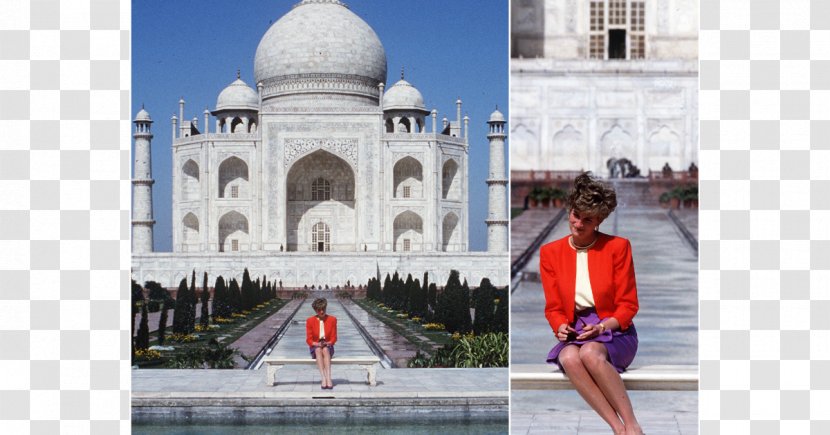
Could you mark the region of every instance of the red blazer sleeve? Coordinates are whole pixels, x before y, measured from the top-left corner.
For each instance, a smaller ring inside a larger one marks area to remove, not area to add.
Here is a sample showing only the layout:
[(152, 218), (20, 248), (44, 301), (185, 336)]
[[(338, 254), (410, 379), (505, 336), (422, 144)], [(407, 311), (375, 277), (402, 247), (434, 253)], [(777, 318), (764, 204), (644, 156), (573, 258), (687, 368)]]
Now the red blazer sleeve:
[(316, 317), (311, 317), (306, 320), (306, 341), (309, 347), (314, 345), (315, 339), (315, 329), (319, 328), (313, 320), (317, 320)]
[(562, 299), (557, 275), (553, 264), (554, 260), (551, 246), (544, 246), (540, 252), (540, 273), (546, 302), (545, 307), (545, 315), (554, 333), (557, 331), (560, 325), (569, 323), (568, 317), (565, 313), (565, 308)]
[(616, 289), (615, 294), (615, 308), (613, 316), (619, 321), (621, 330), (627, 330), (632, 322), (633, 318), (639, 310), (636, 285), (634, 266), (630, 241), (626, 240), (624, 246), (614, 253), (614, 269), (613, 278)]
[(326, 336), (326, 340), (329, 344), (334, 345), (337, 340), (337, 319), (333, 316), (328, 316), (329, 319), (331, 319), (330, 322), (326, 322), (326, 326), (330, 325), (330, 329), (327, 327)]

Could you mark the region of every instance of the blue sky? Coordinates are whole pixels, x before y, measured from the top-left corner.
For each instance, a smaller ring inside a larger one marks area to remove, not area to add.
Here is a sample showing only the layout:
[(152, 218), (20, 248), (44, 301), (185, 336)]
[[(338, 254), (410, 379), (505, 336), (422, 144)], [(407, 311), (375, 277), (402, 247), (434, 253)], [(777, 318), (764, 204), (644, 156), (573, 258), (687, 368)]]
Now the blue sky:
[[(204, 108), (214, 109), (217, 95), (235, 79), (237, 69), (241, 70), (241, 78), (253, 88), (253, 59), (259, 41), (269, 27), (300, 0), (250, 0), (237, 3), (211, 0), (133, 1), (132, 70), (132, 117), (144, 106), (153, 118), (152, 162), (154, 219), (154, 246), (156, 251), (171, 251), (171, 116), (178, 113), (178, 101), (182, 96), (186, 100), (185, 119), (197, 117), (202, 128)], [(379, 36), (387, 55), (387, 87), (399, 80), (401, 67), (405, 68), (407, 81), (419, 89), (429, 110), (438, 109), (438, 118), (455, 119), (455, 101), (458, 96), (464, 101), (463, 113), (470, 117), (469, 186), (469, 210), (470, 250), (486, 251), (487, 179), (489, 151), (486, 121), (496, 106), (508, 118), (508, 1), (454, 0), (450, 1), (428, 0), (405, 2), (382, 0), (346, 0), (350, 9), (370, 25)], [(211, 116), (211, 132), (216, 126)]]

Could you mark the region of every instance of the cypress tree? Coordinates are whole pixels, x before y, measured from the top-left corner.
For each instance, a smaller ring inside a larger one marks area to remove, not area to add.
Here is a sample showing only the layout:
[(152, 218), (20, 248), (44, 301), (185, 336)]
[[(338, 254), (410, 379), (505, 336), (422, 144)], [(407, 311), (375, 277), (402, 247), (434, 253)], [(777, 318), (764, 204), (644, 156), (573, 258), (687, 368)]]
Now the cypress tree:
[(132, 315), (131, 330), (131, 336), (135, 336), (135, 318), (140, 310), (140, 306), (144, 303), (143, 291), (142, 287), (132, 279), (131, 286), (131, 311)]
[(239, 284), (234, 277), (230, 282), (229, 291), (230, 305), (232, 313), (241, 313), (242, 309), (241, 293), (240, 291)]
[(167, 303), (166, 299), (161, 305), (159, 321), (157, 333), (158, 335), (158, 341), (159, 345), (164, 345), (166, 330), (167, 323), (168, 319), (168, 311), (170, 306), (171, 305)]
[(494, 332), (498, 332), (509, 333), (509, 286), (507, 286), (502, 289), (497, 290), (496, 294), (498, 297), (498, 303), (495, 310), (494, 327)]
[(391, 298), (390, 295), (392, 291), (391, 286), (392, 281), (388, 272), (384, 281), (384, 284), (381, 290), (381, 300), (385, 305), (389, 306)]
[(478, 288), (475, 292), (475, 316), (473, 330), (476, 335), (481, 335), (488, 332), (492, 332), (495, 328), (495, 306), (494, 302), (495, 296), (495, 289), (487, 278), (483, 278)]
[(430, 321), (436, 320), (437, 304), (437, 298), (438, 292), (436, 283), (430, 283), (428, 290), (427, 296), (428, 306), (428, 317)]
[(227, 306), (227, 293), (224, 280), (222, 276), (218, 276), (215, 282), (212, 309), (214, 320), (219, 317), (225, 318), (229, 317)]
[(408, 274), (405, 282), (402, 288), (403, 290), (401, 293), (401, 301), (402, 309), (407, 313), (411, 313), (412, 306), (411, 305), (411, 299), (414, 282), (411, 274)]
[(195, 330), (196, 306), (198, 301), (196, 295), (195, 272), (195, 268), (192, 272), (191, 284), (188, 293), (188, 301), (187, 332), (188, 334), (194, 332)]
[(136, 350), (145, 350), (149, 348), (149, 338), (148, 315), (148, 309), (146, 303), (142, 303), (141, 312), (141, 317), (139, 329), (136, 338)]
[(203, 288), (201, 298), (201, 306), (200, 325), (205, 329), (209, 326), (209, 299), (210, 295), (208, 285), (208, 276), (207, 272), (204, 272), (203, 279)]
[(187, 327), (187, 311), (189, 303), (187, 301), (187, 281), (184, 277), (180, 282), (176, 297), (176, 301), (174, 309), (173, 322), (173, 333), (185, 334)]
[(243, 274), (241, 290), (241, 306), (242, 310), (249, 310), (253, 307), (254, 303), (253, 296), (253, 285), (247, 268), (245, 268)]
[(465, 277), (461, 290), (461, 296), (459, 304), (461, 324), (462, 324), (461, 330), (465, 333), (472, 331), (472, 321), (470, 313), (471, 304), (470, 297), (470, 290), (466, 279)]

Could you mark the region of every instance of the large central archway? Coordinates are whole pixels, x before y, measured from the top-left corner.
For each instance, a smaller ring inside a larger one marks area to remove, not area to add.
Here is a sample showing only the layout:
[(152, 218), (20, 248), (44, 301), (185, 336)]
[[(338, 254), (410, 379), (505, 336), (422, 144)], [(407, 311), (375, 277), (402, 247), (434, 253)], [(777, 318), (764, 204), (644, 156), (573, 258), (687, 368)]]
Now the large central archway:
[(321, 222), (327, 223), (329, 240), (324, 251), (356, 251), (355, 173), (351, 166), (343, 159), (325, 150), (317, 150), (296, 161), (289, 170), (286, 182), (286, 217), (287, 251), (320, 251), (318, 245), (319, 227), (314, 227)]

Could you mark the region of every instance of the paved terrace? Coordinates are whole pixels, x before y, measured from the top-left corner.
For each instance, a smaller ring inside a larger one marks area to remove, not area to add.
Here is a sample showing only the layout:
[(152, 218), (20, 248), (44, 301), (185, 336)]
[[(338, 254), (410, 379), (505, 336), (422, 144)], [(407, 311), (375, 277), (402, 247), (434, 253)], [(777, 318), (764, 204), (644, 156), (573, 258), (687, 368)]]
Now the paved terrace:
[[(697, 256), (668, 217), (666, 210), (655, 208), (629, 208), (613, 213), (601, 226), (601, 231), (629, 238), (632, 242), (640, 305), (640, 311), (635, 319), (640, 341), (639, 350), (632, 367), (659, 364), (697, 364), (697, 321), (698, 317)], [(513, 391), (511, 398), (511, 433), (608, 434), (609, 428), (574, 391)], [(515, 364), (542, 363), (553, 344), (553, 337), (543, 312), (544, 298), (540, 282), (522, 281), (511, 297), (511, 361)], [(697, 434), (697, 392), (662, 392), (636, 391), (630, 393), (635, 410), (645, 432), (651, 434)], [(568, 235), (567, 221), (562, 220), (548, 237), (549, 242)], [(537, 252), (524, 269), (529, 272), (538, 272), (539, 257)], [(696, 235), (696, 215), (684, 215), (682, 221), (692, 223), (686, 227)]]
[[(508, 369), (379, 369), (377, 373), (378, 386), (367, 386), (365, 370), (357, 366), (333, 366), (334, 390), (321, 390), (319, 373), (314, 365), (303, 366), (287, 366), (278, 372), (279, 385), (266, 387), (264, 368), (259, 370), (179, 370), (157, 369), (132, 370), (132, 414), (135, 422), (234, 422), (241, 423), (287, 421), (303, 421), (321, 416), (340, 420), (363, 419), (433, 419), (437, 420), (494, 419), (506, 421), (508, 406)], [(329, 297), (329, 313), (338, 318), (338, 339), (335, 356), (361, 356), (373, 354), (338, 301)], [(302, 305), (282, 338), (272, 352), (274, 356), (310, 358), (305, 340), (305, 319), (312, 314), (309, 298)], [(276, 325), (270, 324), (266, 328), (256, 328), (244, 339), (254, 343), (258, 334), (264, 343), (274, 334)], [(293, 302), (273, 315), (285, 317), (284, 310), (293, 310)], [(378, 329), (367, 328), (373, 336)], [(354, 311), (360, 307), (352, 304), (349, 309)]]

